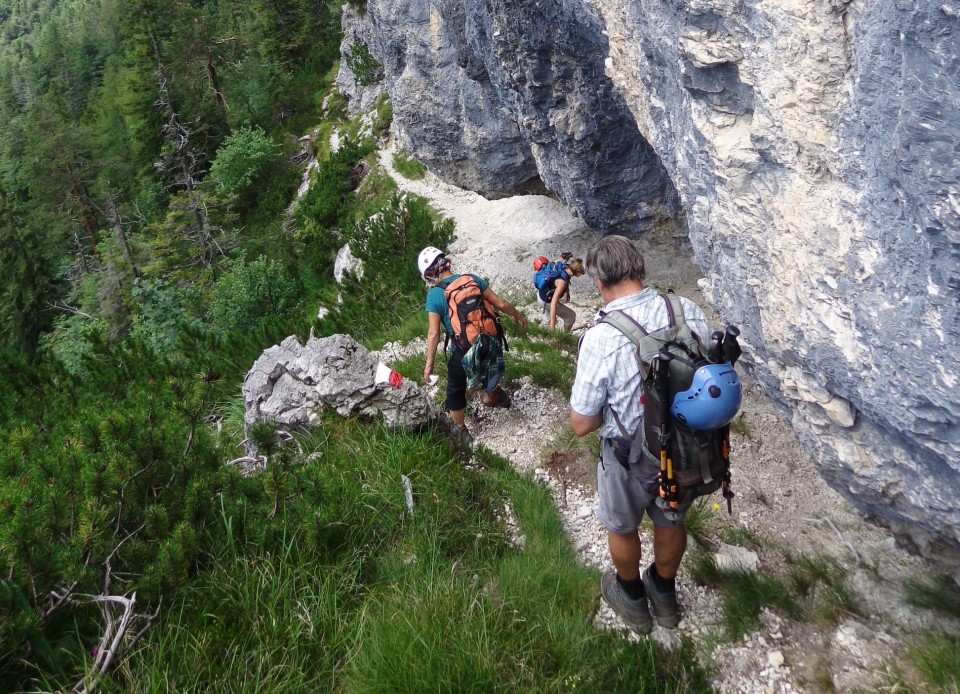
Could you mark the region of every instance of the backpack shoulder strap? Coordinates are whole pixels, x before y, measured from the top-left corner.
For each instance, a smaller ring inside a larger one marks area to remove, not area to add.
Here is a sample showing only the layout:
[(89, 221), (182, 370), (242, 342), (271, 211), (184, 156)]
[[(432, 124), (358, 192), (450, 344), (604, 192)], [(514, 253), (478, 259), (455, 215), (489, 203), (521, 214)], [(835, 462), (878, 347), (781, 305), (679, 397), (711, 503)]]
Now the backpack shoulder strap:
[(617, 329), (629, 339), (634, 345), (639, 346), (642, 340), (648, 333), (643, 327), (627, 314), (621, 311), (615, 310), (604, 314), (599, 322), (608, 324)]
[(666, 304), (666, 308), (668, 313), (669, 327), (675, 327), (679, 325), (683, 325), (686, 321), (685, 316), (680, 297), (672, 292), (659, 294), (663, 299)]

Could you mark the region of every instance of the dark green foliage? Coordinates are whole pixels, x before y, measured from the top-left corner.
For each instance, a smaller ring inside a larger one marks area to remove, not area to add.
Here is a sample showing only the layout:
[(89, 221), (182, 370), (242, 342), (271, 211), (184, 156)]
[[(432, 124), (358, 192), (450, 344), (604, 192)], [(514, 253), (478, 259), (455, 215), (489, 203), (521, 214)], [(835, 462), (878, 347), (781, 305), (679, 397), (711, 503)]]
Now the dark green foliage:
[[(237, 455), (236, 441), (220, 441), (209, 424), (262, 348), (306, 326), (296, 314), (299, 286), (288, 273), (297, 263), (295, 243), (279, 231), (300, 175), (277, 142), (294, 142), (301, 132), (282, 130), (314, 124), (340, 40), (337, 5), (293, 0), (246, 3), (173, 3), (162, 0), (16, 3), (0, 11), (0, 324), (0, 432), (4, 441), (0, 470), (0, 691), (70, 688), (104, 628), (99, 610), (76, 603), (49, 610), (51, 591), (71, 587), (76, 593), (136, 592), (145, 609), (170, 599), (207, 565), (226, 540), (269, 550), (282, 546), (280, 525), (293, 498), (312, 514), (319, 505), (321, 486), (306, 468), (291, 465), (286, 451), (262, 479), (244, 479), (222, 463)], [(257, 244), (235, 252), (242, 240)]]
[(65, 293), (66, 287), (62, 275), (58, 272), (56, 250), (59, 240), (56, 231), (36, 225), (42, 218), (29, 215), (5, 197), (2, 186), (0, 186), (0, 276), (3, 280), (0, 284), (0, 331), (4, 336), (5, 345), (32, 360), (41, 334), (51, 328), (54, 316), (49, 309), (50, 303), (56, 303)]
[[(69, 392), (45, 387), (43, 415), (18, 427), (10, 439), (0, 474), (0, 542), (4, 575), (11, 579), (11, 599), (0, 609), (5, 613), (3, 641), (10, 649), (0, 663), (0, 681), (13, 662), (5, 658), (38, 658), (38, 668), (56, 667), (42, 658), (46, 645), (58, 635), (45, 633), (37, 615), (52, 590), (74, 582), (76, 592), (100, 593), (108, 560), (115, 579), (111, 589), (122, 593), (137, 589), (148, 600), (184, 582), (199, 559), (197, 536), (213, 519), (205, 499), (224, 483), (225, 473), (210, 437), (202, 425), (211, 387), (198, 377), (180, 375), (175, 367), (134, 347), (100, 351), (87, 366), (89, 388), (75, 382)], [(14, 627), (26, 618), (35, 630), (25, 633)]]
[[(449, 219), (437, 222), (425, 199), (395, 193), (390, 201), (379, 213), (360, 225), (350, 243), (353, 254), (364, 263), (365, 270), (362, 278), (348, 274), (342, 285), (343, 302), (325, 322), (331, 331), (348, 330), (359, 340), (367, 339), (372, 332), (383, 333), (393, 326), (401, 323), (410, 315), (423, 310), (424, 286), (416, 264), (417, 255), (424, 246), (432, 245), (444, 248), (453, 240), (453, 224)], [(363, 315), (365, 320), (362, 324), (357, 324), (356, 317)]]
[(217, 184), (219, 193), (226, 196), (236, 196), (246, 198), (264, 184), (264, 180), (274, 167), (280, 156), (279, 148), (266, 135), (261, 128), (241, 127), (226, 138), (216, 154), (209, 175)]
[(360, 143), (346, 138), (337, 150), (321, 163), (314, 175), (310, 189), (298, 203), (296, 215), (299, 237), (310, 242), (328, 235), (331, 228), (346, 230), (352, 226), (355, 209), (355, 197), (349, 194), (361, 183), (355, 171), (360, 160), (372, 149), (371, 143)]
[(947, 576), (938, 576), (928, 580), (910, 579), (905, 586), (905, 592), (908, 603), (915, 606), (934, 610), (953, 617), (960, 617), (960, 586), (953, 580)]
[[(336, 4), (286, 0), (278, 2), (173, 3), (162, 0), (104, 0), (96, 3), (70, 2), (14, 3), (0, 14), (0, 183), (16, 213), (16, 222), (0, 217), (0, 245), (18, 254), (17, 267), (0, 282), (0, 318), (17, 350), (32, 357), (42, 334), (50, 330), (57, 315), (49, 305), (74, 302), (69, 294), (82, 275), (101, 273), (110, 260), (102, 256), (100, 241), (121, 229), (138, 264), (119, 269), (104, 283), (108, 333), (115, 337), (126, 332), (136, 311), (129, 288), (139, 272), (175, 286), (198, 281), (197, 269), (212, 271), (230, 252), (238, 225), (264, 244), (253, 253), (273, 252), (268, 240), (279, 233), (280, 215), (297, 183), (297, 170), (282, 160), (280, 127), (314, 125), (318, 116), (321, 92), (328, 88), (328, 75), (339, 54), (339, 8)], [(214, 200), (212, 184), (200, 189), (211, 165), (223, 184)], [(228, 217), (224, 201), (231, 201), (236, 219)], [(28, 275), (36, 279), (24, 282), (11, 278)], [(17, 233), (19, 245), (6, 243)]]
[(181, 331), (187, 328), (199, 329), (203, 324), (184, 307), (178, 292), (160, 282), (138, 279), (134, 284), (133, 295), (140, 307), (140, 312), (134, 320), (132, 334), (159, 354), (168, 355), (172, 353), (181, 335)]
[(359, 85), (364, 86), (372, 86), (383, 79), (383, 69), (379, 62), (371, 55), (368, 46), (363, 42), (358, 40), (351, 44), (349, 53), (345, 60)]
[(210, 315), (217, 330), (226, 334), (250, 329), (270, 318), (285, 315), (298, 304), (299, 288), (297, 282), (288, 275), (281, 264), (261, 256), (257, 260), (247, 263), (240, 261), (215, 282), (212, 292)]

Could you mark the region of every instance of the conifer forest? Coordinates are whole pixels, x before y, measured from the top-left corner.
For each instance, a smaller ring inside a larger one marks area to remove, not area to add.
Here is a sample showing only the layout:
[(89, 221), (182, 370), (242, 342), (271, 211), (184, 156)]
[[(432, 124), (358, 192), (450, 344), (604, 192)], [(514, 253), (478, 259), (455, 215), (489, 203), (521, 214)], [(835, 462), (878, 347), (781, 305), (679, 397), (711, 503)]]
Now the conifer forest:
[[(374, 135), (353, 129), (332, 154), (315, 135), (346, 119), (345, 104), (332, 87), (341, 41), (339, 5), (320, 0), (1, 0), (0, 5), (0, 501), (0, 691), (67, 690), (270, 690), (269, 667), (298, 673), (276, 688), (323, 690), (346, 655), (336, 610), (323, 610), (332, 621), (308, 640), (274, 633), (272, 642), (292, 644), (280, 658), (298, 657), (311, 668), (266, 663), (262, 673), (235, 651), (238, 635), (257, 635), (270, 608), (231, 592), (224, 578), (290, 570), (280, 580), (324, 577), (314, 596), (348, 601), (360, 568), (346, 548), (387, 542), (372, 520), (354, 522), (328, 500), (341, 494), (334, 469), (291, 464), (285, 448), (267, 473), (249, 478), (223, 463), (238, 456), (243, 432), (242, 378), (261, 351), (289, 335), (329, 334), (350, 324), (360, 341), (423, 309), (414, 255), (425, 243), (448, 244), (453, 229), (416, 200), (378, 226), (362, 223), (376, 212), (398, 208), (389, 181), (370, 177), (358, 191), (357, 167), (389, 125), (389, 103), (380, 104)], [(388, 284), (369, 277), (361, 293), (353, 276), (337, 286), (331, 273), (337, 248), (362, 236), (361, 259), (400, 258)], [(308, 193), (293, 207), (309, 148), (316, 146), (319, 165)], [(325, 450), (330, 460), (350, 460), (352, 434), (342, 432)], [(442, 455), (435, 445), (412, 443), (422, 461)], [(363, 445), (389, 445), (381, 434), (369, 433)], [(318, 321), (318, 305), (336, 307)], [(271, 451), (271, 430), (260, 436)]]

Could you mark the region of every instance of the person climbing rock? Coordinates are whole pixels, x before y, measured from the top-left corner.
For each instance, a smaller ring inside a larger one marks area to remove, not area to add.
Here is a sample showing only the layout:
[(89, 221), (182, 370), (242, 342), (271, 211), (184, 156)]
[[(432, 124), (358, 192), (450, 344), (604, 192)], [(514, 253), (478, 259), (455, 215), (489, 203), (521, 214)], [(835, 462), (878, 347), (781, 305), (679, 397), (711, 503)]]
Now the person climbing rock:
[(576, 313), (567, 304), (570, 300), (570, 285), (572, 277), (584, 275), (583, 261), (579, 258), (570, 260), (573, 254), (565, 253), (558, 260), (550, 262), (543, 256), (538, 257), (534, 263), (535, 274), (533, 280), (542, 304), (545, 325), (551, 329), (556, 329), (558, 317), (563, 320), (565, 332), (571, 332), (576, 320)]

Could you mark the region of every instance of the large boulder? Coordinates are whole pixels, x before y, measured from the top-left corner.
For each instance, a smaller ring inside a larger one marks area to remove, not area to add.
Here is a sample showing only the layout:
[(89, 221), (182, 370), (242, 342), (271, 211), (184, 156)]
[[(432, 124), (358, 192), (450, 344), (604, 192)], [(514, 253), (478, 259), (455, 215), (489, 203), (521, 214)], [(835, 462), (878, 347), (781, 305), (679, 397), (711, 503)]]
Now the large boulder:
[(281, 430), (288, 431), (317, 424), (322, 409), (330, 409), (343, 416), (355, 414), (377, 418), (390, 427), (416, 428), (436, 424), (449, 433), (457, 444), (461, 444), (461, 432), (452, 421), (416, 383), (401, 377), (380, 362), (349, 335), (338, 334), (323, 338), (310, 338), (305, 345), (294, 335), (264, 351), (245, 377), (242, 388), (245, 404), (244, 422), (247, 427), (262, 419), (274, 421)]

